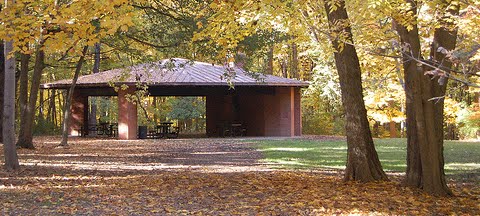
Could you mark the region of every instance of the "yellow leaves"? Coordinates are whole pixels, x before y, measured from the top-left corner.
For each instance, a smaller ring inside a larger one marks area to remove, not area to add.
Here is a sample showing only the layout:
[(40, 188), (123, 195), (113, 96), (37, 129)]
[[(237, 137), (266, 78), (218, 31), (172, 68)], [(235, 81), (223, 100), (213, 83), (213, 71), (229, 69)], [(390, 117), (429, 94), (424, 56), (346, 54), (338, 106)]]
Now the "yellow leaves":
[[(213, 1), (205, 11), (199, 14), (208, 14), (215, 13), (205, 21), (197, 21), (196, 24), (200, 31), (195, 33), (193, 40), (206, 42), (223, 50), (218, 51), (220, 54), (224, 53), (229, 49), (236, 49), (240, 41), (244, 40), (245, 38), (258, 32), (259, 30), (272, 29), (276, 28), (286, 32), (288, 28), (296, 28), (296, 25), (287, 25), (291, 23), (285, 19), (295, 12), (287, 12), (290, 10), (286, 2), (274, 1), (269, 0), (267, 1)], [(218, 55), (221, 59), (225, 56)]]
[(199, 20), (196, 24), (199, 29), (203, 28), (203, 23), (200, 21)]
[(120, 27), (121, 31), (126, 32), (128, 31), (128, 26), (127, 25), (123, 25)]
[(216, 9), (221, 5), (217, 3), (219, 2), (217, 1), (212, 1), (209, 6), (211, 7), (209, 8)]
[(340, 0), (328, 0), (326, 1), (329, 7), (330, 7), (330, 11), (328, 12), (332, 12), (337, 10), (340, 6)]
[[(72, 1), (67, 4), (62, 2), (55, 4), (51, 1), (47, 0), (33, 1), (25, 1), (19, 0), (14, 7), (10, 7), (0, 13), (0, 20), (4, 21), (6, 25), (0, 25), (0, 39), (14, 39), (16, 50), (20, 50), (26, 44), (35, 44), (44, 36), (47, 40), (45, 46), (47, 51), (52, 52), (65, 52), (67, 48), (78, 45), (84, 46), (78, 42), (90, 45), (95, 43), (101, 38), (106, 36), (115, 34), (117, 30), (128, 31), (128, 27), (133, 25), (132, 18), (131, 7), (126, 0), (106, 0), (98, 1), (82, 0)], [(101, 26), (94, 26), (93, 21), (97, 19), (101, 20)]]

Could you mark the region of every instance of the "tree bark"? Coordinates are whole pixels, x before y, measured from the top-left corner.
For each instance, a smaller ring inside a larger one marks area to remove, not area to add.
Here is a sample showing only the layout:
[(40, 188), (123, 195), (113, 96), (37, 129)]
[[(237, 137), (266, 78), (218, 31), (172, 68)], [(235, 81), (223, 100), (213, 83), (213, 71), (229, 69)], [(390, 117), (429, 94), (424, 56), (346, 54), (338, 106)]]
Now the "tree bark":
[(298, 50), (297, 45), (296, 43), (292, 43), (291, 46), (291, 52), (290, 69), (290, 78), (299, 78), (298, 69)]
[(18, 105), (19, 103), (19, 109), (20, 121), (19, 136), (23, 136), (24, 134), (24, 130), (25, 128), (21, 125), (25, 125), (26, 121), (28, 102), (28, 82), (29, 84), (28, 77), (29, 67), (30, 55), (28, 54), (23, 54), (22, 52), (21, 57), (21, 61), (19, 83), (19, 92), (18, 96), (19, 100)]
[[(447, 80), (441, 81), (443, 78), (424, 75), (425, 72), (434, 69), (418, 65), (412, 58), (422, 62), (420, 38), (418, 32), (418, 28), (415, 24), (409, 32), (405, 26), (397, 25), (396, 27), (401, 39), (402, 43), (408, 45), (409, 51), (403, 53), (405, 80), (406, 85), (407, 115), (407, 170), (405, 182), (406, 185), (420, 188), (429, 193), (443, 196), (452, 194), (446, 183), (444, 171), (443, 144), (443, 100), (430, 100), (430, 99), (444, 96), (446, 88)], [(453, 24), (446, 21), (449, 15), (445, 14), (441, 21), (443, 26), (435, 30), (434, 39), (432, 46), (431, 58), (436, 66), (445, 69), (451, 69), (451, 63), (446, 59), (444, 54), (437, 52), (438, 47), (442, 47), (448, 50), (455, 50), (457, 32), (451, 28)], [(406, 0), (411, 6), (410, 10), (416, 15), (415, 1), (411, 0)], [(459, 6), (452, 8), (446, 8), (450, 14), (458, 14)]]
[(65, 91), (61, 91), (61, 94), (59, 94), (58, 99), (59, 103), (59, 107), (61, 107), (60, 114), (58, 117), (59, 119), (58, 118), (58, 123), (61, 124), (63, 123), (63, 117), (65, 116), (64, 109), (63, 109), (65, 104), (65, 100), (67, 91), (63, 90)]
[(75, 86), (77, 81), (83, 64), (85, 60), (85, 55), (88, 49), (88, 46), (85, 46), (80, 57), (80, 58), (77, 63), (75, 73), (69, 90), (68, 91), (67, 97), (65, 100), (64, 106), (63, 108), (64, 112), (64, 116), (62, 128), (62, 139), (59, 145), (60, 146), (68, 146), (68, 130), (69, 122), (71, 115), (71, 103)]
[[(3, 41), (0, 41), (0, 84), (4, 84), (5, 80), (4, 78), (5, 70), (5, 64), (4, 49), (4, 45)], [(3, 143), (3, 119), (3, 115), (4, 97), (4, 88), (2, 87), (0, 87), (0, 143)], [(1, 4), (0, 6), (0, 11), (1, 9)]]
[(44, 67), (44, 51), (42, 50), (43, 46), (43, 41), (41, 41), (36, 49), (34, 70), (33, 73), (32, 80), (28, 102), (28, 104), (22, 117), (25, 121), (20, 125), (19, 138), (18, 136), (17, 146), (21, 148), (34, 149), (33, 140), (33, 125), (38, 94), (42, 75)]
[[(397, 135), (396, 122), (392, 120), (390, 120), (389, 124), (390, 138), (397, 138)], [(389, 106), (390, 109), (394, 109), (394, 101), (390, 101), (388, 102)]]
[(283, 59), (280, 59), (280, 63), (281, 69), (282, 77), (288, 78), (288, 63), (286, 59), (285, 58), (281, 58)]
[[(56, 100), (56, 95), (57, 94), (53, 93), (53, 98), (52, 102), (53, 100), (52, 115), (52, 121), (55, 127), (58, 127), (59, 125), (57, 119), (57, 114), (56, 103), (57, 105)], [(55, 90), (52, 91), (55, 92)]]
[(53, 89), (50, 90), (49, 103), (47, 113), (47, 121), (55, 125), (54, 114), (55, 111), (56, 113), (55, 106), (55, 90)]
[[(5, 42), (4, 49), (5, 62), (4, 77), (4, 93), (3, 126), (2, 130), (3, 136), (4, 151), (5, 161), (5, 168), (9, 171), (16, 170), (20, 168), (17, 154), (15, 144), (15, 77), (15, 72), (16, 64), (14, 56), (8, 56), (13, 49), (13, 41), (9, 41)], [(12, 5), (15, 1), (11, 1)]]
[(23, 54), (22, 52), (21, 57), (21, 61), (19, 83), (19, 96), (18, 94), (20, 108), (20, 112), (23, 118), (24, 111), (27, 107), (28, 99), (28, 77), (29, 67), (30, 55), (28, 54)]
[[(94, 50), (94, 59), (93, 72), (94, 74), (99, 72), (100, 70), (100, 61), (101, 55), (100, 57), (101, 48), (101, 44), (99, 43), (95, 43)], [(89, 117), (89, 124), (92, 125), (96, 125), (97, 121), (96, 116), (97, 110), (96, 99), (92, 97), (90, 110)]]
[(273, 67), (274, 55), (274, 47), (272, 44), (271, 47), (269, 49), (267, 56), (267, 61), (266, 74), (270, 74), (272, 75), (273, 73), (273, 69), (274, 71)]
[(157, 103), (157, 96), (153, 96), (153, 100), (152, 103), (154, 110), (153, 121), (156, 126), (158, 123), (158, 119), (157, 106), (158, 108)]
[(39, 102), (37, 118), (38, 119), (38, 123), (43, 123), (45, 119), (44, 118), (44, 90), (42, 89), (40, 89), (39, 93), (39, 97), (38, 104)]
[[(347, 181), (356, 181), (367, 182), (379, 180), (387, 180), (387, 176), (382, 169), (376, 150), (375, 150), (363, 98), (363, 92), (361, 80), (361, 71), (357, 54), (355, 47), (342, 41), (337, 38), (332, 38), (332, 45), (336, 51), (334, 54), (335, 62), (339, 76), (342, 98), (342, 103), (345, 110), (348, 152), (346, 169), (344, 179)], [(354, 42), (349, 24), (349, 20), (344, 1), (336, 2), (340, 4), (336, 10), (332, 10), (331, 6), (325, 1), (325, 7), (330, 29), (335, 35), (342, 34), (346, 34), (346, 40), (349, 42)]]

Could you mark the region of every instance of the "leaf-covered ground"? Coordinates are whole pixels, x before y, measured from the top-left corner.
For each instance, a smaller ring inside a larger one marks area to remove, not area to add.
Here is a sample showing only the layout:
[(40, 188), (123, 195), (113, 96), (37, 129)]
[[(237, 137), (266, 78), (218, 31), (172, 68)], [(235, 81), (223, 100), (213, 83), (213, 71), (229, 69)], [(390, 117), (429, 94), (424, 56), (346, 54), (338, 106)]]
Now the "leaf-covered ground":
[(23, 169), (16, 173), (7, 173), (0, 170), (0, 203), (3, 215), (109, 215), (113, 214), (126, 215), (174, 215), (185, 214), (208, 215), (296, 215), (347, 214), (444, 215), (449, 214), (480, 215), (480, 190), (478, 182), (451, 182), (451, 186), (456, 196), (445, 198), (429, 196), (417, 190), (401, 187), (399, 182), (402, 176), (390, 175), (392, 181), (366, 184), (341, 182), (341, 171), (315, 170), (308, 171), (282, 170), (273, 170), (259, 162), (262, 158), (261, 152), (255, 150), (252, 143), (236, 139), (195, 139), (125, 141), (90, 139), (72, 139), (69, 148), (55, 148), (59, 140), (55, 138), (36, 138), (36, 150), (18, 150)]

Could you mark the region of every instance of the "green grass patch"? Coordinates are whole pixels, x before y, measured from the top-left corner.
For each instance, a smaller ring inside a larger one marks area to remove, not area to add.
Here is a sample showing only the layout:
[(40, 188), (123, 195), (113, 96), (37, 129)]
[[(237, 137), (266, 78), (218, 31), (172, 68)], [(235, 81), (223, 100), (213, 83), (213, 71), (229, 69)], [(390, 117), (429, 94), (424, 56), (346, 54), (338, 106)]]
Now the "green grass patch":
[[(298, 139), (296, 140), (266, 140), (258, 141), (257, 148), (264, 153), (265, 157), (264, 162), (268, 163), (277, 168), (298, 168), (302, 169), (323, 168), (344, 169), (346, 164), (347, 148), (346, 141), (315, 141)], [(444, 149), (445, 163), (445, 170), (446, 174), (480, 174), (480, 142), (445, 141)], [(394, 139), (375, 139), (375, 146), (383, 167), (385, 171), (405, 172), (406, 166), (406, 139), (400, 138)]]

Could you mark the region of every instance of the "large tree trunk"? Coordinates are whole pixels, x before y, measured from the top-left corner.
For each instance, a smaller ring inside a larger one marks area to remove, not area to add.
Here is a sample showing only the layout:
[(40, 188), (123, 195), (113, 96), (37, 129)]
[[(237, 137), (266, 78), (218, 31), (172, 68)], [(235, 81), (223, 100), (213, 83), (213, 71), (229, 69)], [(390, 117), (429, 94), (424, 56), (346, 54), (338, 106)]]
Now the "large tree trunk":
[[(387, 177), (382, 169), (372, 138), (364, 102), (363, 97), (363, 92), (361, 80), (361, 71), (358, 58), (355, 47), (335, 38), (332, 41), (333, 48), (337, 50), (334, 54), (336, 66), (339, 76), (343, 106), (345, 110), (346, 120), (346, 129), (348, 149), (347, 164), (344, 178), (347, 182), (351, 180), (365, 182), (379, 180), (387, 180)], [(325, 3), (330, 30), (337, 35), (342, 34), (347, 34), (345, 41), (353, 42), (350, 25), (347, 25), (349, 21), (344, 1), (339, 1), (339, 6), (336, 10), (332, 10), (331, 5)], [(345, 25), (339, 26), (340, 23)]]
[[(5, 81), (4, 77), (5, 71), (4, 72), (5, 67), (4, 46), (3, 41), (0, 41), (0, 84), (4, 84)], [(4, 97), (4, 88), (2, 87), (0, 87), (0, 143), (3, 143), (3, 119), (3, 115)], [(0, 6), (0, 11), (1, 9), (1, 4)]]
[[(403, 44), (408, 44), (410, 50), (403, 53), (404, 61), (404, 69), (406, 86), (407, 106), (407, 170), (405, 182), (406, 185), (421, 188), (427, 192), (438, 195), (450, 195), (451, 193), (446, 183), (444, 171), (443, 144), (443, 99), (437, 100), (431, 100), (431, 99), (444, 96), (447, 82), (445, 78), (431, 77), (423, 74), (426, 72), (434, 69), (423, 66), (417, 66), (417, 61), (422, 61), (420, 38), (418, 32), (418, 28), (415, 24), (412, 30), (408, 31), (406, 27), (398, 25), (397, 30)], [(444, 14), (442, 23), (443, 27), (436, 29), (432, 46), (431, 58), (436, 66), (443, 69), (450, 69), (451, 63), (445, 59), (445, 55), (437, 52), (438, 47), (442, 47), (448, 50), (454, 50), (456, 43), (456, 30), (451, 31), (446, 27), (453, 24), (447, 22), (448, 15)], [(416, 15), (415, 1), (408, 0), (412, 7), (409, 9)], [(458, 14), (459, 6), (448, 9), (450, 14)], [(438, 79), (445, 79), (444, 81)]]
[[(4, 77), (4, 96), (3, 123), (3, 129), (2, 127), (4, 150), (5, 164), (5, 168), (10, 171), (19, 169), (19, 163), (15, 145), (15, 79), (15, 71), (16, 65), (14, 56), (8, 56), (13, 49), (13, 41), (8, 41), (10, 42), (5, 42), (4, 51), (4, 55), (6, 58), (5, 62)], [(11, 0), (12, 4), (15, 2)]]
[(71, 103), (75, 86), (83, 64), (85, 59), (85, 55), (88, 49), (88, 46), (84, 46), (81, 56), (77, 63), (75, 73), (73, 78), (72, 83), (68, 91), (67, 97), (65, 100), (64, 106), (63, 108), (64, 112), (64, 116), (62, 128), (62, 138), (61, 142), (58, 146), (68, 146), (68, 131), (69, 123), (71, 112)]
[(22, 148), (32, 149), (34, 148), (33, 141), (33, 125), (38, 94), (41, 79), (43, 70), (45, 66), (44, 65), (44, 52), (42, 49), (43, 45), (43, 41), (38, 45), (37, 45), (35, 57), (35, 62), (30, 93), (29, 97), (28, 104), (22, 117), (22, 119), (25, 118), (20, 127), (19, 135), (17, 145)]

